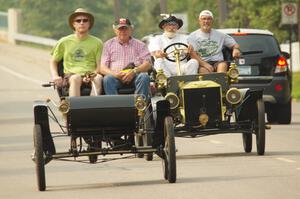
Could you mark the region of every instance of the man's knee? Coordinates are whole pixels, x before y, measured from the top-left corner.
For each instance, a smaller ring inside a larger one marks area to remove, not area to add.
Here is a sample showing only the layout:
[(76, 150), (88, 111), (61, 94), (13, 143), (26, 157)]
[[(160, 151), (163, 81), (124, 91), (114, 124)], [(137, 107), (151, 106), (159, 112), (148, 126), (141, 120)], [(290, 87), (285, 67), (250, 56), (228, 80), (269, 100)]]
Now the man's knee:
[(110, 75), (105, 75), (103, 79), (103, 83), (105, 84), (109, 84), (111, 82), (116, 81), (116, 78), (114, 76)]
[(81, 84), (82, 80), (82, 79), (81, 75), (77, 74), (74, 74), (69, 77), (69, 83), (71, 84), (75, 84), (73, 83), (77, 84)]
[(150, 78), (148, 74), (146, 73), (141, 73), (136, 77), (136, 81), (139, 82), (149, 85), (147, 84), (150, 84)]
[(99, 74), (98, 74), (94, 77), (93, 81), (97, 84), (101, 84), (103, 80), (103, 76)]
[(217, 72), (227, 72), (227, 63), (225, 62), (219, 62), (217, 66)]
[(204, 67), (200, 67), (199, 72), (201, 74), (206, 74), (210, 73), (210, 71)]
[(191, 69), (192, 68), (193, 71), (197, 71), (195, 72), (197, 73), (199, 66), (199, 62), (195, 59), (191, 59), (188, 61), (188, 65)]

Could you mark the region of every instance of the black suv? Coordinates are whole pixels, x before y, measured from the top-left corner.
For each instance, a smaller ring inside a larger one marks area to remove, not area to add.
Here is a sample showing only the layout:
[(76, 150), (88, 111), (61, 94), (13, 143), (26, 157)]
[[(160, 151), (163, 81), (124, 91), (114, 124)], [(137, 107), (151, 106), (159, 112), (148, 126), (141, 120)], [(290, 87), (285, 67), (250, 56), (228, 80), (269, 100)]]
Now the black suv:
[[(240, 46), (242, 57), (237, 62), (240, 75), (238, 84), (233, 85), (239, 88), (264, 89), (263, 98), (265, 104), (268, 123), (290, 124), (291, 120), (291, 89), (292, 91), (291, 74), (287, 61), (291, 56), (286, 52), (282, 52), (274, 34), (267, 30), (251, 29), (220, 29), (218, 30), (230, 35), (235, 39)], [(227, 56), (228, 60), (232, 59)]]

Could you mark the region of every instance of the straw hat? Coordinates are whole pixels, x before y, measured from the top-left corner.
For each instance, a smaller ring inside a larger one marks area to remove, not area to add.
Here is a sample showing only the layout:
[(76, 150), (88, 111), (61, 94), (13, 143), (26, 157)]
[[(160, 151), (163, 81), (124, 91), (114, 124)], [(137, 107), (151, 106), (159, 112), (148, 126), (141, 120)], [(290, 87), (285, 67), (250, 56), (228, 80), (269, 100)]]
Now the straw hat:
[(91, 29), (93, 27), (94, 23), (94, 16), (89, 12), (85, 9), (81, 8), (79, 8), (75, 10), (69, 17), (69, 26), (74, 30), (73, 24), (74, 20), (74, 18), (78, 16), (79, 15), (84, 15), (88, 16), (90, 21), (90, 25), (89, 29)]

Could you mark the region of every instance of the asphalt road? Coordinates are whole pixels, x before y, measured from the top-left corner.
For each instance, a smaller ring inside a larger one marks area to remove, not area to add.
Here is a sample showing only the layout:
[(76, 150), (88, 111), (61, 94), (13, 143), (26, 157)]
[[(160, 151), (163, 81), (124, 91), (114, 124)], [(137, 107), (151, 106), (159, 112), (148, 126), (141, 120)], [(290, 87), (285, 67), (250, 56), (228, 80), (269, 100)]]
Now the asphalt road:
[[(265, 156), (257, 156), (255, 145), (253, 145), (253, 152), (247, 155), (243, 152), (241, 135), (218, 135), (192, 139), (182, 139), (176, 138), (177, 156), (177, 180), (176, 184), (170, 184), (163, 179), (161, 160), (156, 155), (154, 161), (148, 162), (143, 159), (134, 158), (130, 157), (98, 164), (90, 164), (60, 161), (52, 161), (46, 166), (47, 192), (37, 192), (36, 179), (34, 165), (30, 158), (33, 148), (32, 138), (33, 118), (32, 104), (34, 100), (50, 98), (57, 100), (56, 93), (50, 88), (43, 88), (39, 85), (49, 79), (48, 63), (49, 59), (49, 52), (25, 47), (15, 46), (0, 43), (0, 185), (0, 198), (102, 198), (122, 198), (137, 199), (158, 198), (165, 199), (169, 198), (212, 199), (231, 199), (235, 198), (246, 199), (258, 198), (267, 199), (296, 199), (300, 197), (300, 103), (293, 103), (293, 117), (291, 125), (272, 125), (272, 129), (267, 131)], [(68, 146), (68, 140), (64, 138), (56, 140), (58, 150), (66, 150)], [(101, 157), (104, 162), (109, 157)]]

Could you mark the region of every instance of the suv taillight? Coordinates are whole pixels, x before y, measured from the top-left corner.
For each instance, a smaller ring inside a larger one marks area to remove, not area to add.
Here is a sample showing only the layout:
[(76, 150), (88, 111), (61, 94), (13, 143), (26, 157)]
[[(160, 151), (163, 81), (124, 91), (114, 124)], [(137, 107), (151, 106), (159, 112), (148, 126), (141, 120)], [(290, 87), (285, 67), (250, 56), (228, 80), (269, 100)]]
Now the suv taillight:
[(286, 72), (287, 70), (288, 65), (287, 60), (283, 57), (279, 57), (277, 61), (277, 64), (275, 69), (275, 73), (279, 73)]

